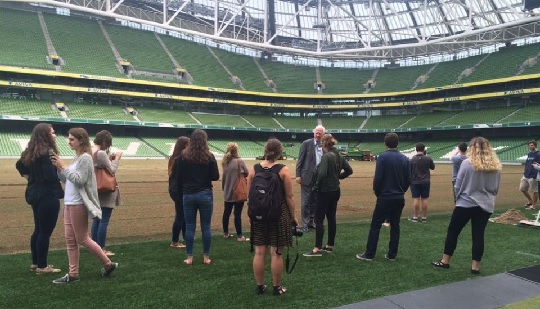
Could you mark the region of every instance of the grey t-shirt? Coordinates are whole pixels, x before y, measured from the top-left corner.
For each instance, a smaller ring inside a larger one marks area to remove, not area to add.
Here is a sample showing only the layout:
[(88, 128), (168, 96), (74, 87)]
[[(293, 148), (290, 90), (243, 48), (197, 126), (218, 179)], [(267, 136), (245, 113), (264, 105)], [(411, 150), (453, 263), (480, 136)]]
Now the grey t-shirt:
[(453, 165), (452, 181), (455, 182), (456, 178), (462, 162), (467, 158), (466, 155), (456, 155), (451, 158)]
[(475, 171), (469, 159), (465, 159), (462, 163), (457, 176), (455, 185), (456, 199), (456, 207), (461, 207), (470, 208), (480, 206), (485, 212), (493, 213), (495, 206), (495, 199), (498, 192), (500, 180), (500, 171), (486, 172)]
[(432, 158), (426, 155), (421, 154), (417, 154), (410, 159), (411, 180), (411, 184), (422, 184), (430, 182), (430, 170), (434, 170), (435, 166)]

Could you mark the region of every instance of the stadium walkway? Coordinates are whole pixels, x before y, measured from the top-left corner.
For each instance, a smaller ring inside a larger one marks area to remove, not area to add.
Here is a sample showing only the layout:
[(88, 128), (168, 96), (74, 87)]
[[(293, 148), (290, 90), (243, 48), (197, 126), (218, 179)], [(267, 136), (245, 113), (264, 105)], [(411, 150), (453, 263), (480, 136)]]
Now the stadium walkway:
[(461, 308), (488, 309), (497, 308), (520, 301), (540, 295), (540, 266), (534, 266), (509, 273), (500, 274), (433, 287), (380, 298), (340, 307), (339, 309), (432, 309)]

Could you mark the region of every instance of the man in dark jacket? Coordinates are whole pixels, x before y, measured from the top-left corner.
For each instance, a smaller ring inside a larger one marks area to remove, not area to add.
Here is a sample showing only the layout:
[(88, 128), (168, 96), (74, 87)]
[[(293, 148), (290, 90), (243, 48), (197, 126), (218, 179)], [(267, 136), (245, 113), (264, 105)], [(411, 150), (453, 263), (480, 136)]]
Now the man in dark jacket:
[(373, 214), (365, 253), (356, 254), (357, 259), (371, 261), (375, 256), (379, 238), (379, 233), (383, 222), (388, 218), (390, 225), (390, 233), (389, 250), (385, 257), (389, 260), (394, 261), (398, 253), (398, 249), (400, 234), (400, 219), (405, 203), (404, 195), (410, 185), (410, 176), (409, 161), (407, 157), (396, 150), (399, 143), (399, 139), (397, 133), (388, 133), (384, 139), (385, 144), (388, 150), (377, 157), (375, 173), (373, 184), (373, 189), (377, 199), (375, 208)]
[(312, 192), (312, 178), (315, 172), (317, 166), (320, 162), (323, 153), (322, 146), (320, 145), (322, 137), (325, 132), (325, 128), (319, 124), (313, 131), (313, 138), (308, 139), (303, 142), (299, 151), (296, 167), (296, 183), (301, 185), (301, 212), (303, 228), (306, 233), (309, 228), (315, 228), (315, 206), (317, 193)]

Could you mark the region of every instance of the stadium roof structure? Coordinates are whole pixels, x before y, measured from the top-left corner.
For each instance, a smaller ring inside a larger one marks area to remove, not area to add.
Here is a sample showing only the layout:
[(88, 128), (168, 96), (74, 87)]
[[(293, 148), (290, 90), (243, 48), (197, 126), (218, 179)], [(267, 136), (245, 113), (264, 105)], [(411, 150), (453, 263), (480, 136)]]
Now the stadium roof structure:
[(523, 38), (540, 36), (540, 0), (277, 0), (56, 0), (34, 0), (30, 2), (67, 8), (103, 16), (122, 19), (188, 35), (200, 36), (215, 41), (239, 45), (266, 52), (327, 59), (372, 60), (389, 60), (443, 54), (453, 54), (466, 50), (510, 42)]

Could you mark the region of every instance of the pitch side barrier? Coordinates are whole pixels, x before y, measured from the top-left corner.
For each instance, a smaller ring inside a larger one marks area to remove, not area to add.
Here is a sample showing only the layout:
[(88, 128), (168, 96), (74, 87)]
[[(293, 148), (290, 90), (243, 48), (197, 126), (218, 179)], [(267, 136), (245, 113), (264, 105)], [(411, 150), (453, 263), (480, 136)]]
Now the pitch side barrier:
[[(246, 91), (231, 89), (198, 86), (182, 84), (139, 80), (82, 74), (58, 72), (54, 71), (4, 66), (0, 66), (0, 72), (25, 74), (46, 77), (62, 77), (71, 79), (101, 81), (122, 84), (128, 86), (153, 86), (164, 91), (155, 93), (110, 89), (103, 87), (69, 86), (65, 85), (29, 82), (1, 81), (0, 86), (54, 90), (83, 93), (94, 93), (112, 95), (163, 99), (175, 101), (184, 101), (219, 104), (227, 104), (268, 108), (279, 108), (301, 110), (357, 110), (379, 108), (387, 108), (441, 103), (448, 102), (529, 94), (539, 92), (533, 88), (528, 88), (522, 85), (506, 91), (475, 93), (471, 95), (445, 95), (440, 93), (473, 87), (488, 86), (492, 89), (495, 84), (514, 83), (524, 82), (528, 80), (540, 79), (540, 74), (523, 75), (477, 82), (450, 85), (416, 90), (368, 94), (319, 95), (315, 94), (288, 94)], [(185, 90), (198, 94), (192, 95), (176, 95), (167, 92)], [(236, 99), (220, 98), (220, 96), (231, 97), (231, 93), (237, 97), (243, 97), (248, 99)], [(436, 98), (427, 98), (431, 93), (438, 94)], [(425, 96), (427, 99), (414, 99), (419, 96)], [(504, 89), (504, 85), (497, 85)], [(249, 100), (255, 96), (256, 100)], [(310, 102), (305, 105), (301, 102)], [(293, 103), (296, 99), (298, 103)], [(407, 99), (408, 95), (411, 99)]]

